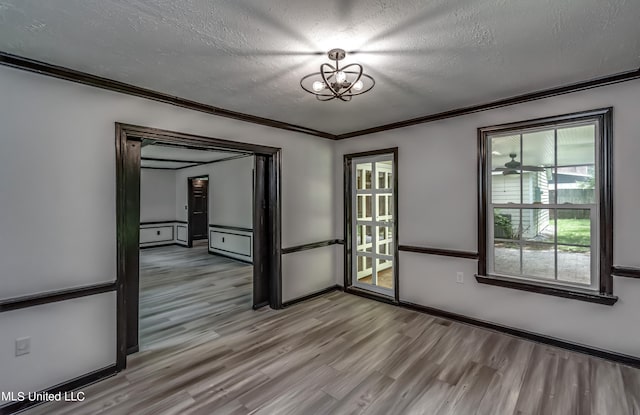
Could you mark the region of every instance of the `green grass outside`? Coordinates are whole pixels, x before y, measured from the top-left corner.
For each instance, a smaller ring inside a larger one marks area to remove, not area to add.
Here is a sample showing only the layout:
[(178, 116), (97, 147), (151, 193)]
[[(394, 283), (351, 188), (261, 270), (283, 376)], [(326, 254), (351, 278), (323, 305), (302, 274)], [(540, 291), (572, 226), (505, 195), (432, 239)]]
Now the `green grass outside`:
[(560, 244), (573, 244), (590, 246), (590, 219), (557, 219), (557, 232), (558, 250), (568, 252), (589, 252), (591, 248), (587, 247), (564, 246)]

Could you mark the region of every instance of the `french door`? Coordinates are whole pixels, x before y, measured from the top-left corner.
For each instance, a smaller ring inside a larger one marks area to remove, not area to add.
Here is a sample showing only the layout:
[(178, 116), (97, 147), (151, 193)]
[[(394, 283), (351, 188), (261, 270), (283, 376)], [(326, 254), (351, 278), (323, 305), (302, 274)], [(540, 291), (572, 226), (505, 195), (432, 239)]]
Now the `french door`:
[(394, 267), (396, 247), (394, 245), (396, 229), (395, 213), (396, 209), (395, 202), (394, 153), (376, 155), (353, 158), (351, 164), (351, 210), (351, 233), (352, 253), (351, 270), (352, 286), (389, 296), (394, 298), (396, 289)]

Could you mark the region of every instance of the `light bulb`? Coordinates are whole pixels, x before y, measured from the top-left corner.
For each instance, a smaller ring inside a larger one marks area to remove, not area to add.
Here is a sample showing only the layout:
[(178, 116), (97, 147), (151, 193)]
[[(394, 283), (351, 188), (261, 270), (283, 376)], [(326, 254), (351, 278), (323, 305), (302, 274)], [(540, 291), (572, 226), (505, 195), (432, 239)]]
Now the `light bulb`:
[(358, 91), (362, 90), (363, 86), (363, 82), (360, 80), (359, 80), (353, 85), (352, 89), (356, 91)]
[(314, 83), (313, 81), (312, 87), (314, 91), (318, 92), (322, 91), (325, 87), (325, 86), (324, 82), (319, 81), (315, 81)]
[(346, 79), (346, 74), (342, 71), (337, 71), (335, 77), (336, 75), (336, 81), (339, 83), (341, 83), (345, 81)]

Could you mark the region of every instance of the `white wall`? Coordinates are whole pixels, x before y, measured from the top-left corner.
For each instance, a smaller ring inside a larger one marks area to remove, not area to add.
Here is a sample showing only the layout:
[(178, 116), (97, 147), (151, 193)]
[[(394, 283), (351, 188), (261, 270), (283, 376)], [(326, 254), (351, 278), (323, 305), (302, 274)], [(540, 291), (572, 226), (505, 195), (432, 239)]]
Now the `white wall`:
[[(0, 144), (0, 299), (103, 282), (114, 281), (116, 274), (115, 121), (277, 147), (282, 147), (282, 243), (284, 247), (333, 238), (332, 142), (324, 139), (214, 116), (144, 99), (107, 91), (5, 67), (0, 67), (0, 124), (3, 128)], [(37, 362), (56, 362), (57, 367), (73, 368), (74, 373), (102, 368), (111, 355), (111, 363), (115, 362), (115, 301), (105, 302), (97, 296), (85, 299), (81, 308), (73, 300), (52, 304), (36, 315), (46, 317), (46, 326), (57, 330), (45, 330), (34, 314), (38, 309), (26, 309), (4, 314), (0, 320), (0, 384), (4, 390), (20, 389), (35, 390), (69, 380), (70, 372), (49, 367), (39, 368)], [(295, 265), (306, 258), (293, 256), (286, 259), (283, 285), (296, 284), (301, 292), (312, 292), (318, 285), (333, 285), (333, 263), (321, 262), (316, 265), (321, 271), (305, 275), (292, 275)], [(33, 354), (17, 358), (13, 356), (15, 337), (32, 336)], [(66, 338), (77, 339), (61, 348), (57, 339), (63, 330)]]
[(240, 227), (251, 229), (253, 218), (253, 180), (254, 156), (249, 156), (215, 163), (176, 170), (175, 203), (175, 215), (178, 220), (187, 221), (188, 188), (188, 178), (201, 175), (209, 175), (209, 202), (208, 206), (209, 212), (209, 224)]
[[(640, 103), (640, 81), (629, 82), (430, 123), (358, 137), (338, 142), (335, 148), (335, 163), (341, 162), (344, 154), (398, 146), (399, 150), (399, 240), (401, 244), (472, 251), (477, 251), (477, 128), (511, 122), (612, 106), (614, 112), (614, 264), (640, 267), (640, 221), (637, 216), (640, 199), (637, 183), (640, 179), (640, 123), (637, 116)], [(595, 347), (640, 357), (640, 280), (614, 278), (614, 292), (621, 298), (613, 307), (477, 284), (473, 276), (477, 269), (476, 261), (402, 252), (400, 256), (400, 299), (404, 300)], [(343, 235), (342, 175), (335, 177), (335, 235)], [(465, 271), (465, 284), (454, 283), (456, 271)], [(337, 282), (342, 283), (343, 273), (341, 264), (336, 264)]]
[(172, 170), (146, 169), (141, 169), (140, 196), (140, 222), (147, 222), (175, 220), (176, 193), (175, 189), (176, 183), (176, 171)]

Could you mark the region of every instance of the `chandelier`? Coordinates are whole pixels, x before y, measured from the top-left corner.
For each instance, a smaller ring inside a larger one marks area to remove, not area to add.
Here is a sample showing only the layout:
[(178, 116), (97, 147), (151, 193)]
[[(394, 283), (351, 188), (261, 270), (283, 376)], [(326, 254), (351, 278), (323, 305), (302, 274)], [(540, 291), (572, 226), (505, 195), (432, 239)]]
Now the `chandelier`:
[(350, 64), (340, 68), (339, 61), (345, 59), (346, 53), (343, 49), (333, 49), (328, 52), (328, 58), (335, 62), (335, 66), (328, 63), (321, 64), (319, 72), (313, 73), (305, 76), (301, 79), (300, 84), (303, 89), (308, 92), (315, 95), (318, 100), (323, 101), (329, 101), (337, 98), (343, 101), (350, 101), (353, 96), (360, 95), (371, 90), (375, 84), (375, 80), (370, 76), (364, 73), (362, 65), (355, 63)]

